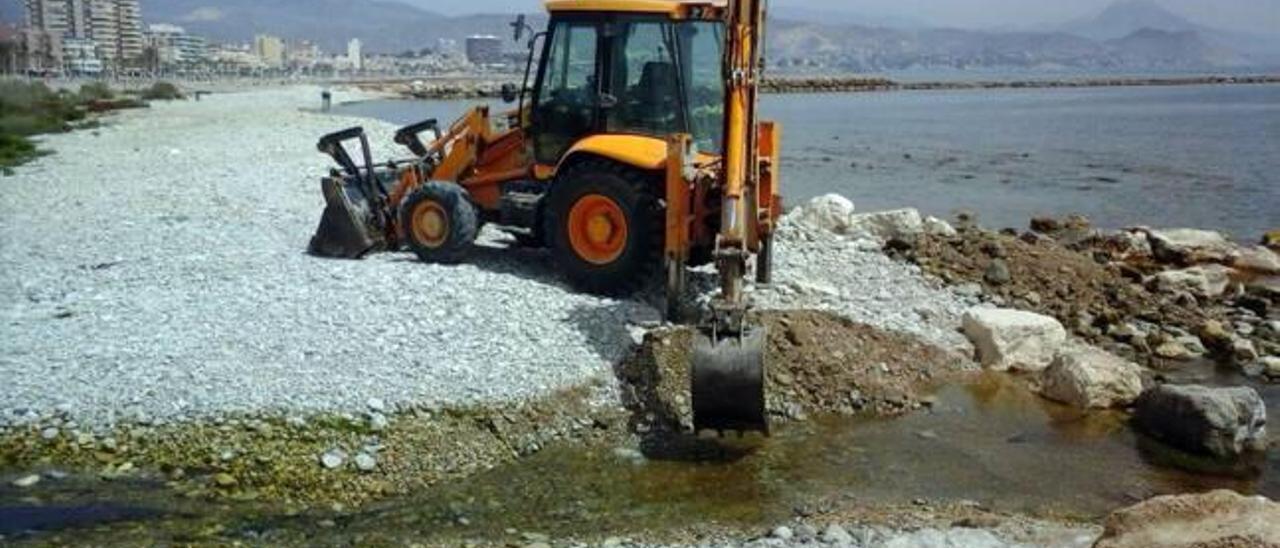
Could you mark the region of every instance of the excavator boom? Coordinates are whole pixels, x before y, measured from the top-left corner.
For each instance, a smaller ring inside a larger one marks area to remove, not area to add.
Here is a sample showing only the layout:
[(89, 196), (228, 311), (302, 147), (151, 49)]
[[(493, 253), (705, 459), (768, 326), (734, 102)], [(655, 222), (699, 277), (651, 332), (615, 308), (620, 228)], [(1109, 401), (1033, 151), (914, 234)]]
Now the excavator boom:
[(720, 279), (720, 295), (713, 300), (711, 316), (695, 340), (691, 378), (695, 430), (768, 431), (764, 397), (766, 334), (763, 327), (750, 325), (743, 288), (750, 253), (748, 235), (756, 225), (756, 202), (759, 173), (757, 100), (765, 8), (764, 0), (730, 0), (727, 11), (724, 69), (726, 128), (723, 155), (723, 198), (720, 229), (717, 239), (715, 257)]

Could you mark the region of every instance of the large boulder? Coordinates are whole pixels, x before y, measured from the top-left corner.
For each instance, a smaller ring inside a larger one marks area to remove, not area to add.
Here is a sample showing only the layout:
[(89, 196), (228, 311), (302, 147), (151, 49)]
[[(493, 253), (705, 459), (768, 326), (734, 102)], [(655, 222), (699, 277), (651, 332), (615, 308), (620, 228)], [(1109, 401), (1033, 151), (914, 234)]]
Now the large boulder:
[(1236, 269), (1249, 272), (1270, 275), (1280, 274), (1280, 254), (1265, 247), (1255, 247), (1240, 251), (1233, 260), (1232, 265)]
[(1171, 446), (1193, 453), (1225, 458), (1234, 458), (1248, 452), (1266, 451), (1267, 446), (1266, 424), (1267, 414), (1265, 405), (1257, 391), (1250, 387), (1218, 388), (1190, 385), (1181, 386), (1162, 385), (1144, 392), (1136, 402), (1134, 422), (1139, 429)]
[(1158, 291), (1169, 293), (1176, 293), (1187, 292), (1197, 297), (1204, 298), (1215, 298), (1223, 296), (1231, 284), (1232, 269), (1219, 265), (1205, 265), (1185, 269), (1160, 272), (1153, 277), (1154, 288)]
[(1100, 409), (1128, 406), (1140, 396), (1143, 390), (1141, 368), (1136, 364), (1090, 346), (1074, 346), (1062, 350), (1041, 377), (1041, 394), (1046, 398), (1083, 409)]
[(1156, 497), (1113, 513), (1106, 519), (1104, 532), (1093, 548), (1259, 548), (1280, 546), (1280, 505), (1263, 497), (1246, 497), (1231, 491), (1221, 490), (1203, 494), (1180, 495)]
[(855, 204), (845, 197), (837, 194), (828, 194), (813, 199), (805, 205), (792, 212), (789, 216), (790, 220), (804, 224), (811, 227), (838, 234), (845, 234), (849, 232), (851, 220), (855, 210)]
[(1236, 246), (1220, 232), (1184, 228), (1179, 229), (1151, 230), (1148, 235), (1155, 257), (1162, 261), (1183, 264), (1195, 264), (1209, 262), (1223, 263), (1229, 260), (1237, 250)]
[(903, 209), (853, 215), (850, 219), (850, 227), (851, 231), (872, 237), (881, 241), (886, 241), (896, 239), (911, 240), (926, 232), (926, 221), (917, 209)]
[(1066, 340), (1067, 335), (1064, 327), (1054, 318), (1028, 312), (1007, 309), (973, 308), (965, 314), (962, 324), (964, 333), (973, 343), (977, 352), (977, 359), (986, 367), (996, 370), (1016, 370), (1032, 372), (1042, 371), (1049, 366)]

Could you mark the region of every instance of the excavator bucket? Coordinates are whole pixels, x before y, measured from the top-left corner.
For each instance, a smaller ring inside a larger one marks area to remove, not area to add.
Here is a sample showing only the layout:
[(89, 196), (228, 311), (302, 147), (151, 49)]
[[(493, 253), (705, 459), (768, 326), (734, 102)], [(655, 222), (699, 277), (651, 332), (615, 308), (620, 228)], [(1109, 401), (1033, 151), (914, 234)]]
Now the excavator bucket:
[(348, 259), (359, 259), (370, 253), (385, 250), (386, 242), (375, 221), (376, 215), (360, 184), (349, 178), (339, 177), (325, 177), (321, 185), (326, 204), (320, 223), (310, 243), (309, 253), (322, 257)]
[[(318, 150), (332, 157), (339, 167), (322, 180), (321, 187), (326, 203), (319, 226), (310, 243), (309, 251), (312, 255), (334, 258), (358, 259), (370, 253), (386, 249), (386, 190), (380, 181), (371, 157), (369, 144), (363, 128), (356, 127), (324, 136), (317, 145)], [(364, 162), (363, 166), (357, 164), (343, 143), (358, 141)]]
[(713, 430), (722, 434), (727, 431), (768, 433), (765, 403), (765, 354), (766, 330), (762, 327), (752, 327), (731, 336), (721, 336), (701, 329), (694, 341), (692, 372), (692, 401), (695, 432)]

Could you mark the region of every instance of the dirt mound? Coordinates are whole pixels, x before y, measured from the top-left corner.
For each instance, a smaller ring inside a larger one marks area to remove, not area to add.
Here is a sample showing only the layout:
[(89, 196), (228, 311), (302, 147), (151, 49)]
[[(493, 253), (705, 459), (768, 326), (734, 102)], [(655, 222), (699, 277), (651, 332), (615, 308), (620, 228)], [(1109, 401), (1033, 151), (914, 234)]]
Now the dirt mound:
[[(758, 317), (768, 329), (768, 370), (766, 376), (767, 409), (771, 419), (797, 420), (818, 414), (854, 414), (897, 415), (920, 407), (930, 387), (974, 370), (970, 361), (907, 335), (886, 332), (820, 311), (763, 312)], [(651, 331), (633, 355), (619, 366), (618, 373), (624, 388), (623, 403), (633, 410), (636, 432), (679, 431), (690, 428), (689, 367), (694, 330), (682, 327)]]

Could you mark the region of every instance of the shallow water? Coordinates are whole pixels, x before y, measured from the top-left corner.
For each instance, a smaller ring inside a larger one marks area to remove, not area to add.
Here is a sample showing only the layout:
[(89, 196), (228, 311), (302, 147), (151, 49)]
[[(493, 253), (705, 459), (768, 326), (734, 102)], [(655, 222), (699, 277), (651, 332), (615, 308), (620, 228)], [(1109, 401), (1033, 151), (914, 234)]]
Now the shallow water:
[[(416, 496), (386, 501), (352, 515), (283, 517), (250, 510), (168, 501), (157, 486), (140, 482), (65, 489), (46, 503), (56, 509), (98, 504), (100, 521), (144, 520), (146, 508), (166, 510), (149, 517), (164, 518), (144, 534), (165, 540), (172, 525), (210, 520), (226, 525), (225, 539), (291, 540), (311, 537), (321, 519), (334, 519), (338, 525), (324, 535), (406, 538), (504, 538), (506, 528), (550, 532), (565, 536), (623, 535), (715, 524), (751, 527), (783, 521), (801, 509), (819, 510), (828, 505), (906, 503), (922, 498), (935, 503), (975, 501), (994, 509), (1057, 517), (1095, 519), (1118, 507), (1152, 495), (1223, 488), (1280, 498), (1280, 455), (1227, 475), (1191, 474), (1168, 465), (1179, 455), (1134, 435), (1120, 414), (1082, 414), (1041, 400), (1008, 377), (991, 373), (970, 384), (942, 388), (932, 409), (898, 419), (829, 419), (781, 428), (772, 439), (731, 441), (721, 460), (649, 460), (632, 448), (572, 447), (553, 448), (521, 461)], [(35, 510), (42, 505), (21, 503), (13, 489), (0, 487), (0, 519), (9, 535), (18, 529), (80, 527), (88, 524), (83, 513), (50, 523), (52, 512)], [(1263, 388), (1276, 416), (1280, 387)], [(1198, 380), (1212, 382), (1237, 380), (1223, 377)], [(139, 525), (116, 523), (105, 530)]]
[[(763, 116), (781, 121), (784, 128), (784, 193), (792, 204), (832, 191), (850, 195), (863, 211), (911, 206), (941, 217), (960, 210), (976, 211), (986, 225), (1024, 227), (1031, 215), (1085, 213), (1101, 226), (1189, 226), (1224, 230), (1241, 240), (1253, 241), (1280, 222), (1280, 85), (945, 91), (765, 96)], [(429, 117), (452, 121), (471, 101), (376, 101), (339, 106), (335, 112), (403, 124)]]

